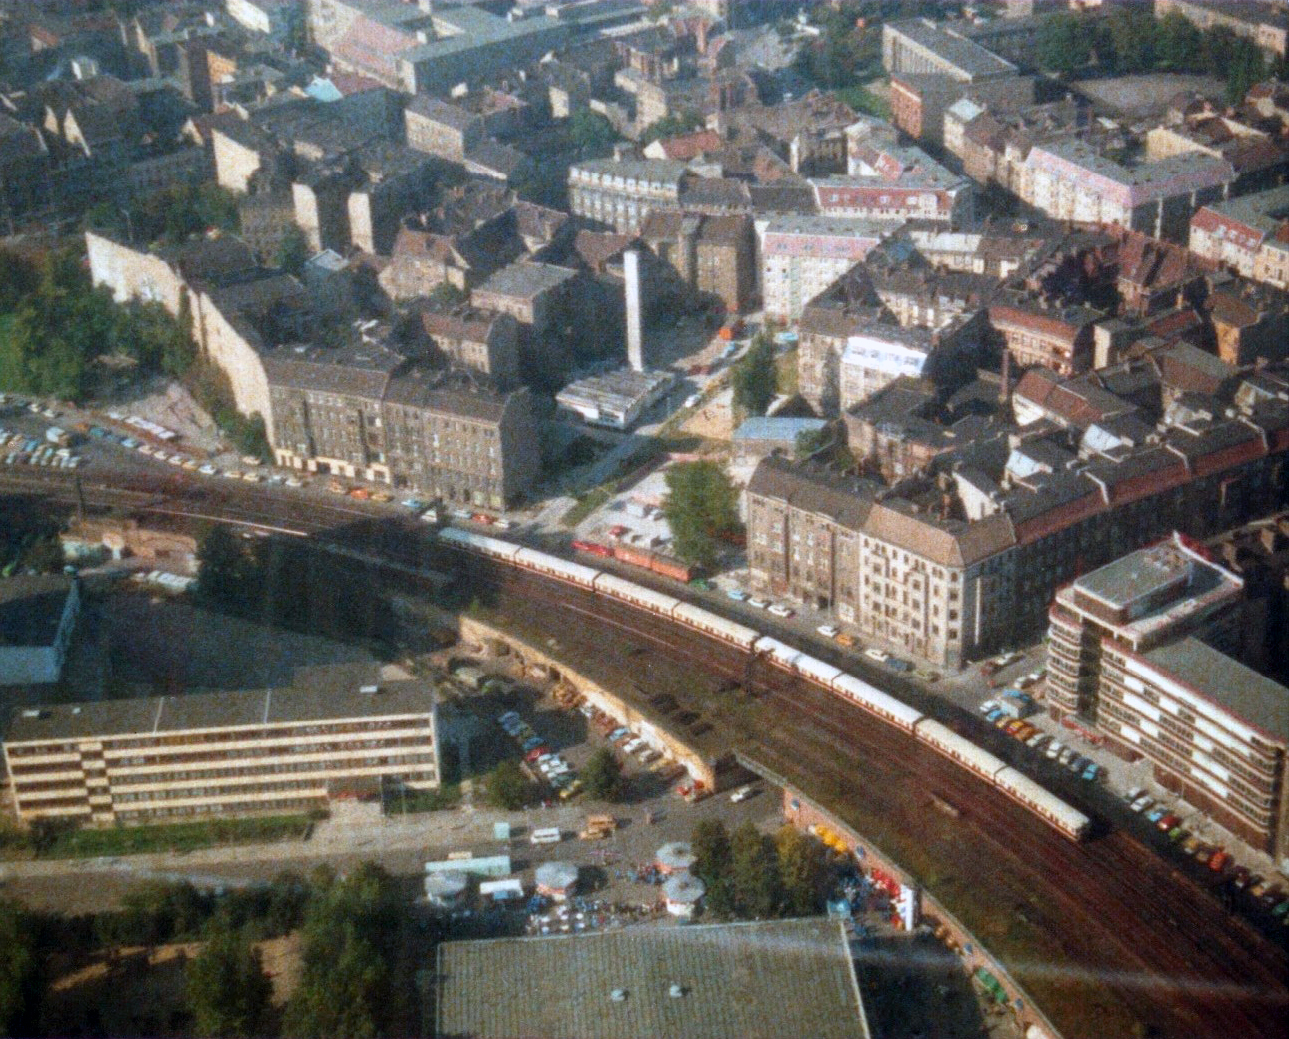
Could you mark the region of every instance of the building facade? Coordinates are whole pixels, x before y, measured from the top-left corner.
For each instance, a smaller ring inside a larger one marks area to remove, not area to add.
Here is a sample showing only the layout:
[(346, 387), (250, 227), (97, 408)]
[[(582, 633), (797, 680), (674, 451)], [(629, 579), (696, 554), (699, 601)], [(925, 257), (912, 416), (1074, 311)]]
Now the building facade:
[(890, 225), (870, 221), (804, 216), (783, 216), (757, 221), (761, 260), (761, 294), (766, 315), (782, 321), (797, 320), (806, 305), (865, 257), (892, 229)]
[(54, 705), (18, 711), (2, 744), (16, 814), (21, 820), (62, 819), (93, 825), (170, 822), (207, 816), (296, 812), (324, 807), (333, 795), (379, 791), (382, 782), (392, 781), (415, 790), (439, 787), (437, 711), (433, 688), (425, 683), (365, 681), (344, 667), (300, 669), (291, 688)]
[(1289, 744), (1289, 691), (1238, 663), (1225, 652), (1240, 645), (1245, 618), (1242, 580), (1213, 563), (1178, 536), (1168, 541), (1133, 553), (1081, 577), (1058, 592), (1050, 610), (1048, 710), (1056, 718), (1072, 716), (1102, 732), (1111, 748), (1129, 760), (1148, 759), (1160, 784), (1191, 802), (1251, 844), (1284, 860), (1289, 856), (1289, 792), (1285, 785), (1286, 748)]
[(619, 232), (637, 233), (650, 210), (674, 210), (680, 208), (680, 189), (687, 170), (687, 163), (673, 160), (647, 160), (629, 161), (595, 160), (576, 163), (570, 167), (568, 178), (570, 210), (573, 214), (609, 225)]

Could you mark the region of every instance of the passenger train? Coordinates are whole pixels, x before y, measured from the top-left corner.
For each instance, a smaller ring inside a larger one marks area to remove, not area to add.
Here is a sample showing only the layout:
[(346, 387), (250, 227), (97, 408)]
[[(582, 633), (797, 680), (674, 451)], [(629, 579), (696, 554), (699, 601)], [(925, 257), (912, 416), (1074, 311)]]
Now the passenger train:
[(547, 575), (589, 591), (615, 599), (684, 624), (758, 656), (773, 665), (827, 689), (902, 730), (984, 779), (1066, 836), (1078, 840), (1086, 836), (1090, 819), (993, 755), (933, 719), (841, 669), (810, 656), (774, 638), (697, 606), (606, 572), (513, 543), (449, 526), (440, 531), (439, 538), (449, 545)]

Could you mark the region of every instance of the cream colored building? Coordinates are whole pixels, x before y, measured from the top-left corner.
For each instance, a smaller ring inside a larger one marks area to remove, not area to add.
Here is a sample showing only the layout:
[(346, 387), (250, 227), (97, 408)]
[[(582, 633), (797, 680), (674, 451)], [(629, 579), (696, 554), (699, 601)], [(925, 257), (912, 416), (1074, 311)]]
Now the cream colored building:
[(23, 820), (64, 819), (95, 825), (166, 822), (219, 815), (289, 813), (324, 807), (331, 798), (373, 792), (390, 783), (413, 789), (434, 789), (440, 785), (436, 698), (431, 685), (418, 681), (379, 682), (367, 666), (298, 669), (292, 687), (43, 706), (16, 712), (2, 746), (16, 815)]

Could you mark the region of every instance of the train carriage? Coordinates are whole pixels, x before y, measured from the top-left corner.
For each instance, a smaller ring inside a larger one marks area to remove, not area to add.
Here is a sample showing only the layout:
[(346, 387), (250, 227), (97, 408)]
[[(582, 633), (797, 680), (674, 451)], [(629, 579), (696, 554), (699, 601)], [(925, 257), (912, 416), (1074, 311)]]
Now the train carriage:
[(923, 716), (920, 712), (870, 685), (854, 676), (842, 673), (832, 683), (833, 690), (859, 706), (906, 731), (911, 731)]
[(797, 672), (804, 677), (831, 690), (834, 680), (843, 673), (840, 669), (810, 656), (803, 654), (797, 658), (795, 665)]
[(595, 579), (601, 572), (595, 569), (548, 554), (528, 548), (522, 548), (512, 557), (515, 563), (526, 568), (553, 576), (564, 581), (586, 588), (592, 588)]
[(639, 585), (612, 574), (600, 572), (594, 583), (595, 590), (608, 596), (626, 601), (666, 617), (671, 618), (676, 607), (680, 605), (680, 601), (673, 597)]
[(946, 756), (958, 762), (992, 783), (999, 770), (1007, 766), (1002, 760), (933, 719), (923, 719), (916, 727), (916, 734), (918, 738)]
[(509, 562), (514, 562), (516, 554), (522, 549), (520, 545), (453, 527), (445, 527), (439, 533), (440, 540), (460, 548), (476, 552)]
[(774, 665), (789, 671), (794, 671), (793, 666), (797, 659), (802, 656), (800, 651), (770, 636), (763, 636), (753, 644), (753, 650), (769, 659)]
[(1063, 801), (1026, 776), (1009, 766), (1005, 766), (996, 775), (995, 784), (1012, 798), (1033, 811), (1051, 825), (1066, 835), (1077, 840), (1086, 836), (1090, 823), (1088, 817)]
[(741, 648), (749, 650), (761, 635), (755, 630), (727, 619), (693, 604), (682, 602), (674, 608), (673, 615), (675, 619)]

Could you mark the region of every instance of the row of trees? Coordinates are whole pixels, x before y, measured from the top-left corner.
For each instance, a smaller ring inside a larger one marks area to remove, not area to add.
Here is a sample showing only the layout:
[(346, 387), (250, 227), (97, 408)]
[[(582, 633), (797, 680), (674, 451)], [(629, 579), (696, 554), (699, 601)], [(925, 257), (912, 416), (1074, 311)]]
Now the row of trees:
[(1158, 71), (1210, 74), (1226, 80), (1228, 101), (1240, 101), (1250, 87), (1272, 73), (1262, 52), (1252, 40), (1239, 36), (1223, 25), (1201, 30), (1182, 14), (1172, 10), (1159, 19), (1144, 5), (1122, 5), (1090, 32), (1088, 18), (1071, 12), (1054, 14), (1045, 22), (1038, 41), (1037, 59), (1044, 68), (1067, 74), (1078, 72), (1094, 61), (1120, 74)]
[(773, 837), (762, 834), (749, 820), (730, 833), (720, 820), (703, 820), (693, 830), (692, 844), (696, 859), (691, 871), (706, 885), (705, 910), (720, 919), (762, 919), (813, 915), (822, 909), (829, 874), (828, 851), (819, 841), (786, 825)]
[(211, 181), (172, 186), (132, 200), (125, 205), (104, 201), (87, 210), (84, 220), (86, 228), (136, 243), (181, 243), (192, 235), (214, 229), (231, 232), (239, 231), (240, 222), (236, 196)]

